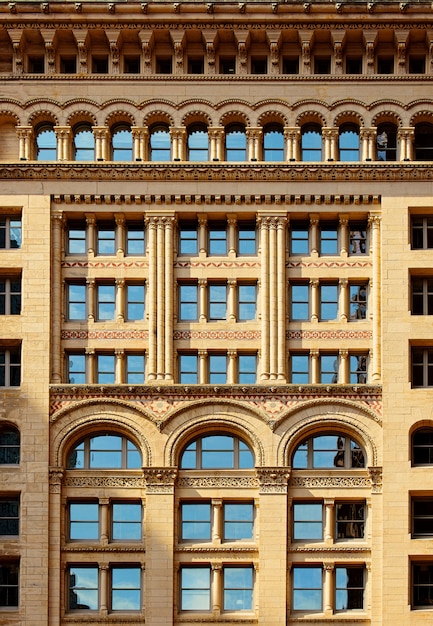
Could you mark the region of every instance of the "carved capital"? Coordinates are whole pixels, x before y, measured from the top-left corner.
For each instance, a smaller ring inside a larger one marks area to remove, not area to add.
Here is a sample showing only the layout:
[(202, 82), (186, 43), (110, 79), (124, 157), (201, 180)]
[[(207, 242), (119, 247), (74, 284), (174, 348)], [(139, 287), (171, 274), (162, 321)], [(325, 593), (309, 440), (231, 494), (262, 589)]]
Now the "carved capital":
[(273, 493), (282, 494), (287, 493), (287, 488), (290, 475), (290, 469), (286, 467), (258, 467), (256, 470), (260, 486), (260, 493)]
[(147, 493), (160, 494), (174, 493), (174, 486), (177, 475), (177, 467), (147, 467), (143, 469), (143, 476), (145, 480)]

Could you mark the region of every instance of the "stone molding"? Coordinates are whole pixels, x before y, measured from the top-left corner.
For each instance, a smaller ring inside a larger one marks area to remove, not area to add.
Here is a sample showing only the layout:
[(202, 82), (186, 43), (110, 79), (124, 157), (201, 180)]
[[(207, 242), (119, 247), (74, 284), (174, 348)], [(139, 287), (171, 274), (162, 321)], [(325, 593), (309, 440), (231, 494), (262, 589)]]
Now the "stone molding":
[(138, 477), (102, 476), (77, 476), (67, 475), (63, 482), (63, 486), (68, 487), (86, 487), (99, 488), (103, 487), (118, 488), (146, 488), (146, 482), (144, 478)]
[(193, 476), (189, 477), (185, 476), (178, 479), (177, 484), (178, 489), (179, 488), (246, 488), (250, 489), (259, 487), (259, 482), (256, 476), (229, 476), (207, 475), (202, 477)]
[(284, 467), (257, 467), (256, 470), (261, 488), (259, 490), (260, 494), (287, 494), (288, 484), (290, 476), (290, 468)]
[(174, 490), (177, 473), (177, 467), (147, 467), (142, 469), (146, 486), (146, 494), (174, 494)]
[(342, 474), (334, 476), (292, 476), (290, 480), (290, 487), (294, 488), (298, 487), (303, 488), (327, 488), (331, 487), (340, 488), (371, 488), (371, 481), (369, 477), (365, 476), (341, 475)]

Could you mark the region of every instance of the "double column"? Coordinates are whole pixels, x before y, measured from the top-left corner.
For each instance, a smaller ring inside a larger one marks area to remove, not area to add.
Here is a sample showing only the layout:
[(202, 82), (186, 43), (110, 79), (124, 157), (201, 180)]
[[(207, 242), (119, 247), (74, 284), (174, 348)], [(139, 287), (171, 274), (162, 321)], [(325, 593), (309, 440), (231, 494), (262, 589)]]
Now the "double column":
[(149, 246), (149, 275), (148, 298), (149, 335), (148, 348), (149, 352), (148, 363), (148, 381), (157, 380), (173, 381), (173, 314), (174, 304), (173, 299), (174, 289), (173, 266), (173, 230), (175, 220), (174, 216), (156, 216), (148, 218)]
[(285, 382), (286, 378), (285, 353), (286, 291), (285, 269), (286, 251), (286, 227), (287, 219), (285, 214), (280, 216), (270, 216), (262, 215), (258, 217), (261, 231), (261, 259), (262, 263), (261, 276), (261, 300), (262, 320), (261, 325), (262, 341), (261, 345), (262, 363), (260, 377), (262, 381), (271, 380)]

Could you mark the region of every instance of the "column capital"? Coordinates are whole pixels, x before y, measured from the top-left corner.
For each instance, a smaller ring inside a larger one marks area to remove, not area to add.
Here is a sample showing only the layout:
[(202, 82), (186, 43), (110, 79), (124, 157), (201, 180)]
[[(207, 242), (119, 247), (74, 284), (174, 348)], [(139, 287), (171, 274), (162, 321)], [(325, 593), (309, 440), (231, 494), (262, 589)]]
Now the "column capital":
[(288, 483), (290, 476), (290, 468), (286, 467), (257, 467), (256, 470), (260, 485), (260, 493), (263, 494), (267, 493), (282, 494), (287, 494)]
[(177, 476), (177, 467), (147, 467), (143, 469), (143, 476), (146, 482), (146, 487), (147, 493), (156, 494), (163, 494), (174, 493), (174, 486)]

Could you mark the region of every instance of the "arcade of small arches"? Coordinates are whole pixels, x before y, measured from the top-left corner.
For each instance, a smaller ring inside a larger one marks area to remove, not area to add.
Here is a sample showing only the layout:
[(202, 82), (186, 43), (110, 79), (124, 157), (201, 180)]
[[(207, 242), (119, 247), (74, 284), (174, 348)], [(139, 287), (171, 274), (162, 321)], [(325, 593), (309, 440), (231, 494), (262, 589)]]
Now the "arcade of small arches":
[(134, 111), (114, 111), (103, 119), (97, 111), (76, 111), (66, 115), (55, 114), (49, 111), (32, 113), (26, 126), (22, 125), (20, 111), (3, 110), (0, 120), (0, 156), (2, 160), (38, 161), (121, 162), (166, 162), (170, 161), (209, 162), (235, 162), (402, 161), (433, 161), (433, 115), (424, 111), (416, 111), (409, 117), (403, 109), (399, 113), (387, 111), (367, 115), (363, 109), (346, 111), (341, 108), (331, 119), (325, 106), (317, 105), (316, 112), (309, 110), (301, 111), (289, 126), (287, 111), (256, 111), (253, 118), (252, 112), (237, 102), (238, 111), (226, 110), (215, 121), (210, 110), (190, 111), (181, 116), (174, 110), (149, 111), (144, 117), (144, 126), (137, 126)]

